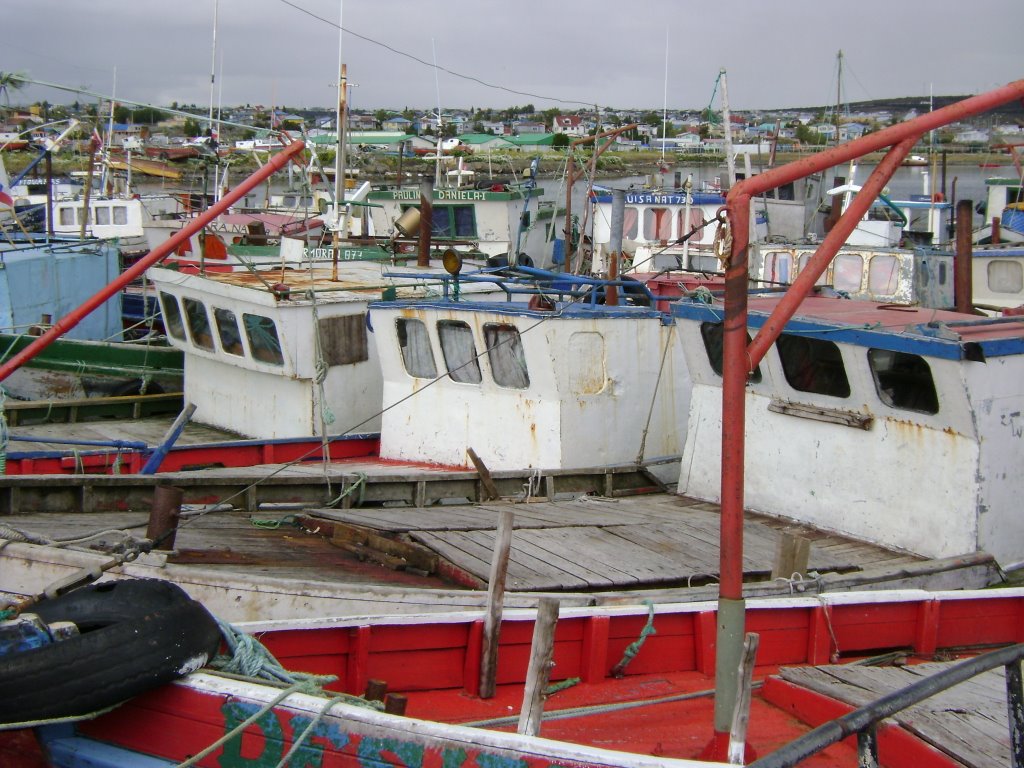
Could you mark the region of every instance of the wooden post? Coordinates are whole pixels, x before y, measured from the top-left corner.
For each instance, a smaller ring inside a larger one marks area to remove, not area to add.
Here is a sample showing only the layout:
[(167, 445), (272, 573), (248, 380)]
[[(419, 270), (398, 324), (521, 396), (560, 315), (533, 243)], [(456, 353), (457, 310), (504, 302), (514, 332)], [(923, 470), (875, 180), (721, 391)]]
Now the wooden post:
[(780, 578), (789, 580), (795, 574), (806, 575), (808, 565), (810, 540), (790, 533), (783, 533), (777, 543), (775, 558), (771, 574), (772, 581)]
[(387, 690), (387, 683), (379, 679), (371, 679), (367, 681), (364, 698), (369, 701), (384, 701)]
[(420, 224), (417, 257), (417, 266), (424, 267), (430, 267), (430, 252), (431, 246), (433, 214), (432, 201), (433, 188), (430, 182), (423, 180), (420, 185)]
[(481, 482), (486, 492), (483, 501), (500, 498), (500, 494), (491, 477), (489, 470), (483, 462), (478, 456), (473, 448), (469, 447), (466, 452), (480, 475)]
[(509, 510), (503, 510), (500, 517), (490, 571), (488, 587), (487, 614), (485, 618), (483, 637), (483, 648), (480, 673), (480, 698), (490, 698), (494, 697), (498, 648), (505, 587), (514, 519), (513, 513)]
[(728, 754), (728, 762), (739, 765), (744, 765), (744, 756), (751, 697), (752, 677), (759, 640), (759, 635), (755, 633), (747, 633), (745, 637), (738, 678), (738, 689), (730, 730)]
[(539, 735), (546, 689), (553, 664), (552, 660), (555, 628), (557, 623), (559, 610), (559, 601), (551, 598), (542, 598), (539, 603), (535, 625), (523, 702), (517, 730), (519, 734), (531, 736)]

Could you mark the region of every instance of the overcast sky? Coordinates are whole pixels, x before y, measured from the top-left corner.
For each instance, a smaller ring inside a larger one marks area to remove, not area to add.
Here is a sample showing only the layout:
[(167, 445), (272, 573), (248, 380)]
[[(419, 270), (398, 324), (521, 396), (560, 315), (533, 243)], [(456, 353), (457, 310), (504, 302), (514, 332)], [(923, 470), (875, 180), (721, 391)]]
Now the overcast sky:
[[(831, 104), (836, 100), (836, 51), (844, 50), (843, 101), (889, 97), (974, 94), (1024, 77), (1024, 49), (1020, 48), (1024, 0), (781, 0), (777, 2), (661, 0), (515, 0), (176, 0), (34, 0), (8, 8), (0, 29), (0, 72), (20, 71), (38, 80), (110, 94), (123, 98), (153, 104), (209, 104), (216, 5), (217, 77), (214, 99), (226, 105), (332, 106), (337, 100), (338, 22), (342, 14), (342, 58), (347, 65), (353, 108), (476, 108), (534, 104), (537, 109), (593, 107), (661, 109), (667, 98), (668, 108), (702, 108), (710, 102), (719, 68), (727, 69), (730, 104), (734, 110)], [(35, 86), (11, 97), (13, 103), (42, 100), (70, 104), (75, 95)]]

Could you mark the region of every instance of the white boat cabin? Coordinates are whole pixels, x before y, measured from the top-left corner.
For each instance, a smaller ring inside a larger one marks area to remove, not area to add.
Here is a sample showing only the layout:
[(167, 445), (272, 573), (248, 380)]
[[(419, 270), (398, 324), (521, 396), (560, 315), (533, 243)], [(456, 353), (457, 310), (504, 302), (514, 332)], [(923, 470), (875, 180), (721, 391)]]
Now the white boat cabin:
[(382, 385), (377, 353), (367, 325), (367, 304), (373, 300), (440, 294), (442, 288), (432, 278), (439, 268), (405, 268), (415, 278), (389, 278), (384, 273), (391, 265), (368, 261), (345, 263), (337, 281), (332, 278), (332, 267), (192, 274), (156, 267), (146, 273), (157, 291), (169, 342), (184, 351), (185, 400), (197, 406), (195, 420), (252, 438), (273, 439), (379, 432)]
[[(927, 249), (882, 248), (846, 245), (842, 247), (816, 282), (817, 286), (829, 286), (844, 296), (883, 303), (917, 304), (937, 308), (950, 308), (954, 306), (954, 257), (952, 253)], [(805, 268), (817, 249), (815, 245), (760, 243), (750, 247), (749, 270), (752, 289), (766, 289), (791, 284)]]
[[(432, 193), (432, 240), (435, 244), (481, 253), (488, 257), (506, 257), (514, 263), (520, 253), (529, 257), (529, 264), (544, 267), (551, 263), (556, 231), (560, 232), (564, 222), (555, 221), (554, 206), (540, 201), (543, 189), (515, 185), (506, 181), (479, 181), (475, 187), (435, 188)], [(367, 196), (373, 231), (378, 234), (407, 240), (398, 246), (407, 251), (415, 251), (418, 231), (421, 193), (417, 187), (372, 190)]]
[[(1024, 524), (1019, 501), (1024, 490), (1024, 452), (1020, 451), (1024, 421), (1024, 322), (1019, 318), (991, 318), (822, 297), (810, 297), (750, 377), (746, 392), (745, 507), (935, 559), (986, 550), (1004, 565), (1024, 560)], [(672, 309), (687, 358), (692, 388), (678, 492), (716, 502), (721, 494), (722, 335), (723, 307), (679, 301)], [(779, 298), (750, 298), (749, 331), (756, 334)]]
[[(983, 204), (978, 206), (984, 218), (984, 224), (973, 232), (973, 240), (976, 244), (1013, 243), (1024, 243), (1024, 186), (1020, 178), (1010, 178), (994, 177), (985, 180), (986, 190), (986, 199)], [(994, 223), (994, 219), (999, 219), (998, 227)]]
[(974, 305), (985, 312), (998, 313), (1024, 305), (1024, 242), (1015, 244), (1003, 245), (993, 245), (972, 249), (972, 297)]
[(687, 377), (679, 338), (665, 314), (643, 306), (606, 307), (564, 302), (512, 302), (490, 303), (421, 301), (371, 304), (370, 314), (384, 379), (384, 411), (380, 449), (381, 457), (470, 467), (467, 448), (472, 448), (491, 471), (533, 468), (551, 470), (627, 464), (680, 455), (681, 418), (686, 412)]

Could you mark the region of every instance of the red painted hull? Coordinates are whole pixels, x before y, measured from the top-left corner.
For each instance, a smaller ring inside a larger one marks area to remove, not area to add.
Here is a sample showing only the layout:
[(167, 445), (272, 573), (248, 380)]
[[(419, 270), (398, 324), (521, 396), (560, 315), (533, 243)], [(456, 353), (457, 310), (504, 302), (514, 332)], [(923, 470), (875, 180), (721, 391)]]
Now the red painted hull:
[[(667, 766), (698, 759), (711, 738), (716, 612), (712, 603), (658, 608), (652, 633), (619, 679), (609, 674), (648, 621), (647, 608), (566, 609), (556, 628), (552, 681), (579, 678), (578, 683), (547, 698), (545, 714), (581, 706), (684, 696), (676, 701), (544, 721), (540, 740), (508, 735), (521, 702), (533, 631), (533, 612), (506, 613), (501, 629), (495, 698), (478, 698), (483, 617), (474, 613), (413, 621), (351, 620), (250, 628), (286, 668), (337, 677), (328, 688), (361, 695), (370, 680), (385, 680), (389, 691), (408, 698), (407, 718), (339, 705), (318, 722), (307, 745), (309, 764), (327, 766), (367, 765), (366, 760), (417, 766), (472, 768), (502, 756), (522, 766), (570, 765)], [(922, 659), (964, 648), (1024, 641), (1024, 590), (969, 593), (878, 593), (832, 597), (828, 604), (810, 597), (749, 603), (745, 630), (761, 636), (754, 679), (766, 681), (752, 699), (747, 756), (765, 756), (820, 722), (843, 714), (850, 708), (772, 677), (779, 667), (828, 663), (839, 655), (846, 661), (895, 649)], [(200, 675), (141, 696), (109, 714), (77, 725), (80, 734), (165, 759), (182, 760), (207, 747), (279, 694), (278, 690)], [(197, 764), (203, 766), (274, 765), (322, 707), (324, 699), (296, 696), (261, 717), (243, 733)], [(896, 726), (883, 728), (878, 742), (883, 765), (949, 767), (949, 759)], [(858, 760), (851, 737), (803, 763), (808, 766), (855, 766)], [(494, 718), (513, 720), (470, 730), (456, 725)]]
[[(213, 444), (175, 447), (170, 450), (158, 469), (162, 472), (170, 472), (215, 467), (234, 468), (268, 464), (322, 460), (322, 443), (319, 437), (300, 440), (274, 441), (245, 440)], [(19, 457), (17, 453), (7, 456), (6, 475), (87, 474), (136, 474), (144, 467), (149, 457), (148, 452), (133, 450), (97, 450), (72, 453), (57, 452), (45, 456)], [(330, 441), (331, 461), (377, 456), (379, 451), (379, 438), (376, 434), (336, 438)]]

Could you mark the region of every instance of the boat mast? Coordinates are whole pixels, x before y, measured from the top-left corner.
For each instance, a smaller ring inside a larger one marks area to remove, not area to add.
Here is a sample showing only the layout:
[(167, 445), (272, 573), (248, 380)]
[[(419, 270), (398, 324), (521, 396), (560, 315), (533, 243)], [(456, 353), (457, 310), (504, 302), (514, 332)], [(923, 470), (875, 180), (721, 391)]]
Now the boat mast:
[(343, 32), (343, 0), (339, 0), (338, 71), (339, 69), (338, 98), (336, 113), (336, 129), (337, 143), (335, 159), (334, 200), (334, 229), (332, 239), (332, 280), (338, 280), (338, 261), (340, 246), (342, 216), (341, 209), (345, 192), (344, 170), (345, 166), (345, 148), (346, 138), (344, 128), (346, 111), (345, 107), (346, 67), (342, 62), (343, 52), (342, 48)]
[[(210, 91), (208, 117), (208, 137), (211, 149), (216, 153), (217, 136), (214, 124), (214, 108), (216, 73), (217, 39), (217, 35), (219, 0), (214, 0), (214, 10), (211, 57)], [(214, 171), (214, 197), (215, 201), (220, 199), (219, 176), (215, 164)]]
[(663, 99), (663, 116), (661, 138), (661, 154), (662, 168), (664, 168), (666, 140), (667, 120), (667, 97), (668, 75), (668, 51), (669, 31), (666, 27), (665, 59), (664, 70)]
[(724, 129), (724, 143), (723, 147), (726, 155), (728, 185), (730, 189), (736, 184), (736, 178), (735, 159), (733, 155), (731, 131), (731, 119), (729, 105), (727, 86), (727, 77), (725, 68), (721, 68), (720, 73), (722, 100), (722, 110)]

